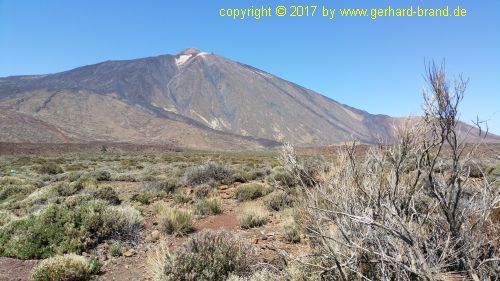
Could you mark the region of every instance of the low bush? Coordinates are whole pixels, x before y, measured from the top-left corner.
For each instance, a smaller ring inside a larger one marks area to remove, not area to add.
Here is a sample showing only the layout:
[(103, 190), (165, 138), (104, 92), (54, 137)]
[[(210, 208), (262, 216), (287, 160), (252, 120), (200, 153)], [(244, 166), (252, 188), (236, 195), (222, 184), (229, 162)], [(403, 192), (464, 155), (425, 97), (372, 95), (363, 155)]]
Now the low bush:
[(159, 214), (159, 223), (162, 230), (164, 232), (167, 234), (174, 234), (180, 236), (190, 233), (194, 230), (193, 225), (193, 221), (192, 216), (190, 212), (175, 208), (167, 210)]
[(77, 181), (69, 183), (70, 182), (60, 182), (54, 185), (53, 190), (58, 196), (62, 196), (65, 197), (73, 195), (83, 189), (83, 185), (81, 181), (77, 179)]
[(297, 184), (296, 178), (291, 175), (291, 174), (287, 172), (282, 170), (277, 170), (279, 171), (274, 172), (272, 176), (272, 177), (280, 186), (290, 188), (295, 187)]
[(301, 240), (300, 233), (301, 235), (300, 229), (296, 224), (292, 224), (290, 225), (286, 225), (284, 228), (284, 237), (287, 242), (294, 243), (299, 243)]
[(201, 184), (203, 185), (196, 186), (195, 189), (195, 196), (198, 198), (203, 198), (207, 197), (212, 190), (213, 190), (213, 186), (212, 186), (208, 184)]
[(129, 174), (119, 174), (121, 175), (117, 175), (114, 179), (115, 181), (130, 182), (136, 182), (138, 181), (137, 177), (134, 176)]
[(5, 176), (7, 177), (0, 177), (0, 206), (22, 200), (28, 196), (37, 189), (40, 185), (37, 183), (27, 180), (15, 177)]
[(150, 204), (152, 199), (155, 196), (151, 194), (139, 193), (135, 193), (131, 198), (131, 200), (139, 202), (145, 205), (149, 205)]
[(174, 194), (173, 199), (175, 203), (180, 204), (188, 203), (192, 200), (191, 196), (188, 195), (180, 192), (176, 192), (178, 193)]
[(111, 181), (111, 174), (107, 171), (99, 171), (95, 173), (94, 176), (97, 181)]
[(109, 245), (108, 252), (112, 257), (118, 257), (122, 255), (123, 248), (121, 243), (116, 241), (115, 242)]
[(152, 181), (144, 182), (142, 185), (142, 189), (146, 191), (150, 191), (161, 192), (171, 193), (175, 192), (180, 185), (179, 184), (177, 180), (173, 179), (167, 179), (169, 180), (161, 181)]
[(238, 172), (236, 172), (229, 177), (220, 182), (227, 185), (234, 183), (245, 183), (248, 181), (247, 177), (245, 177), (244, 173)]
[(100, 236), (102, 239), (113, 239), (125, 241), (136, 241), (143, 226), (144, 222), (143, 218), (140, 212), (136, 209), (130, 206), (110, 206), (106, 208), (103, 218), (103, 230), (104, 230)]
[(248, 229), (262, 226), (267, 223), (268, 217), (267, 213), (261, 210), (255, 209), (248, 209), (243, 212), (243, 213), (239, 218), (240, 225), (242, 229)]
[(196, 204), (195, 209), (195, 213), (199, 215), (213, 215), (220, 214), (222, 211), (220, 207), (219, 202), (215, 199), (203, 199)]
[(13, 220), (15, 216), (10, 212), (5, 210), (0, 210), (0, 227), (7, 224)]
[(90, 248), (104, 240), (109, 239), (136, 240), (143, 223), (142, 217), (138, 211), (130, 207), (110, 207), (107, 202), (99, 200), (85, 202), (81, 202), (77, 205), (69, 205), (65, 203), (61, 205), (50, 205), (38, 213), (13, 221), (0, 229), (0, 256), (8, 256), (22, 259), (47, 258), (56, 254), (79, 253)]
[(64, 172), (62, 168), (58, 165), (56, 163), (50, 162), (46, 162), (41, 164), (35, 169), (41, 174), (45, 174), (52, 175), (60, 174)]
[(118, 195), (114, 189), (108, 186), (106, 187), (98, 188), (93, 194), (96, 199), (101, 199), (106, 201), (113, 205), (118, 205), (122, 202), (121, 201), (118, 196)]
[(89, 262), (90, 272), (92, 275), (96, 275), (100, 273), (102, 268), (103, 264), (97, 257), (92, 257)]
[[(263, 269), (265, 270), (261, 270), (254, 273), (250, 276), (245, 277), (241, 277), (236, 275), (232, 275), (225, 281), (287, 281), (291, 279), (285, 277), (285, 276), (274, 273), (269, 270)], [(300, 280), (295, 280), (298, 281)]]
[(243, 184), (238, 187), (235, 193), (236, 199), (241, 202), (242, 201), (246, 201), (255, 199), (260, 197), (264, 195), (265, 191), (265, 187), (263, 185), (255, 183), (246, 183), (248, 184)]
[(265, 177), (271, 173), (271, 170), (268, 168), (262, 168), (260, 169), (252, 170), (252, 171), (245, 173), (244, 178), (248, 181), (264, 179)]
[(294, 196), (289, 192), (287, 192), (279, 190), (280, 191), (276, 191), (269, 195), (269, 197), (267, 200), (267, 205), (270, 210), (275, 211), (279, 211), (289, 207), (292, 207), (294, 202)]
[(34, 269), (32, 275), (32, 281), (71, 281), (82, 280), (80, 281), (90, 280), (92, 274), (98, 274), (101, 266), (96, 266), (95, 260), (89, 260), (84, 257), (73, 254), (66, 254), (68, 255), (58, 256), (46, 259), (40, 262)]
[(219, 182), (231, 177), (232, 173), (230, 169), (223, 165), (215, 162), (208, 162), (202, 165), (194, 167), (186, 171), (183, 178), (185, 183), (192, 186), (208, 183), (212, 181)]
[(186, 281), (190, 280), (211, 281), (223, 281), (227, 279), (230, 274), (238, 276), (247, 276), (251, 275), (253, 269), (252, 267), (257, 264), (257, 259), (253, 247), (241, 239), (228, 232), (220, 231), (209, 231), (196, 234), (191, 238), (176, 252), (172, 254), (166, 254), (164, 262), (159, 264), (157, 280), (172, 281)]
[(68, 171), (80, 171), (84, 170), (88, 168), (88, 166), (81, 163), (73, 163), (75, 164), (71, 164), (67, 166), (66, 166), (65, 170)]

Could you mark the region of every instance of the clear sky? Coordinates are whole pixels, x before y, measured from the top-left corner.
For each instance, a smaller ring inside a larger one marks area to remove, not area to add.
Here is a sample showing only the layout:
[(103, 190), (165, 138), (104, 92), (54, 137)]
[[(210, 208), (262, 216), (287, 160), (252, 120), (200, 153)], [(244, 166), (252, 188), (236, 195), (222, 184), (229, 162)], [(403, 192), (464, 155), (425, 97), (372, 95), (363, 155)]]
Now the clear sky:
[[(445, 59), (450, 78), (462, 74), (471, 79), (462, 108), (462, 119), (469, 122), (478, 115), (482, 119), (488, 119), (491, 132), (500, 133), (500, 0), (494, 0), (365, 0), (276, 0), (272, 1), (258, 0), (114, 0), (51, 1), (0, 0), (0, 77), (14, 75), (51, 73), (112, 59), (128, 59), (165, 54), (174, 54), (185, 48), (192, 47), (211, 52), (254, 66), (311, 89), (338, 101), (370, 112), (399, 116), (420, 113), (421, 92), (425, 83), (423, 78), (425, 61)], [(240, 21), (219, 17), (219, 9), (229, 7), (257, 7), (270, 5), (323, 5), (334, 8), (363, 7), (404, 7), (421, 5), (427, 7), (462, 6), (468, 9), (467, 17), (429, 18), (380, 18), (374, 21), (368, 18), (338, 18), (332, 21), (321, 17), (305, 18), (275, 17)]]

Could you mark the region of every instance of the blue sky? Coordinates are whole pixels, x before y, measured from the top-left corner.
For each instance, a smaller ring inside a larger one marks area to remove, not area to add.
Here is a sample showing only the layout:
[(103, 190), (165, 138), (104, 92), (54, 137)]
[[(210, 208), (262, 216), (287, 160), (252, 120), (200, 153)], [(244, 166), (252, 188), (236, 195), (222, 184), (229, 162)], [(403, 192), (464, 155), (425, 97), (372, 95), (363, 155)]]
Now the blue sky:
[[(415, 1), (411, 0), (323, 0), (272, 0), (203, 0), (93, 1), (52, 1), (0, 0), (0, 77), (12, 75), (53, 73), (110, 59), (127, 59), (164, 54), (174, 54), (190, 46), (218, 54), (262, 69), (316, 91), (338, 101), (370, 112), (401, 116), (420, 113), (421, 93), (425, 83), (423, 77), (425, 61), (445, 59), (450, 78), (462, 74), (471, 79), (462, 108), (462, 119), (469, 122), (478, 115), (482, 119), (489, 119), (490, 131), (500, 134), (500, 15), (500, 0)], [(219, 8), (259, 6), (270, 5), (323, 5), (334, 8), (363, 7), (404, 7), (421, 5), (427, 7), (462, 6), (468, 8), (468, 16), (460, 18), (380, 18), (375, 21), (365, 18), (338, 18), (333, 21), (317, 16), (312, 18), (264, 18), (260, 20), (237, 21), (219, 16)]]

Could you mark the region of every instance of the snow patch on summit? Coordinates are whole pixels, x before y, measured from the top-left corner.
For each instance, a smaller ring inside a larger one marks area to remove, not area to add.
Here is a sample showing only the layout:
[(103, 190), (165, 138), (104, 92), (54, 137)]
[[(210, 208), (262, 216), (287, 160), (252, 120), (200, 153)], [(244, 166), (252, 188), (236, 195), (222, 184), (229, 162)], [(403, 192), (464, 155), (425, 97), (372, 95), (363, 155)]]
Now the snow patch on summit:
[(181, 55), (175, 59), (176, 61), (177, 66), (181, 66), (187, 62), (193, 55), (191, 54), (187, 54), (185, 55)]
[(189, 61), (195, 58), (200, 57), (204, 58), (203, 57), (209, 54), (210, 53), (203, 52), (199, 52), (201, 53), (191, 54), (182, 54), (175, 58), (176, 64), (179, 68), (180, 67), (184, 65)]

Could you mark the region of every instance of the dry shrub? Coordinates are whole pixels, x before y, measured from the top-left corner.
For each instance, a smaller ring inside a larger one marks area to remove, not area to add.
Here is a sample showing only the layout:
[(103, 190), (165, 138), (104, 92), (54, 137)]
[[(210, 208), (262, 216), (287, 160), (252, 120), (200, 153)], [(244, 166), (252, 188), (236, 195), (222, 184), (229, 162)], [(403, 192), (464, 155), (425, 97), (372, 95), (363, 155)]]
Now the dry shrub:
[(40, 174), (44, 174), (53, 175), (60, 174), (64, 172), (62, 168), (57, 164), (53, 162), (45, 162), (36, 167), (36, 169)]
[(113, 205), (119, 205), (121, 202), (115, 190), (111, 187), (107, 186), (108, 187), (103, 187), (99, 188), (95, 191), (93, 195), (95, 198), (104, 200), (108, 202)]
[(357, 152), (355, 144), (345, 146), (338, 154), (328, 170), (322, 169), (314, 173), (304, 167), (297, 158), (291, 146), (285, 145), (281, 158), (286, 169), (301, 182), (303, 206), (301, 222), (311, 239), (313, 251), (319, 258), (315, 265), (323, 275), (338, 280), (443, 280), (443, 276), (452, 276), (477, 280), (488, 280), (500, 276), (498, 264), (500, 228), (499, 223), (491, 220), (490, 212), (500, 203), (499, 188), (481, 176), (471, 180), (470, 165), (475, 148), (466, 149), (467, 136), (459, 132), (458, 107), (467, 83), (460, 79), (451, 91), (445, 77), (444, 69), (433, 66), (428, 71), (429, 90), (425, 94), (425, 117), (418, 119), (410, 119), (407, 125), (399, 128), (396, 143), (390, 146), (373, 146), (363, 155)]
[(280, 211), (286, 208), (291, 207), (292, 207), (295, 199), (294, 197), (295, 197), (290, 190), (282, 191), (283, 190), (278, 190), (269, 195), (269, 197), (266, 202), (269, 209), (273, 211)]
[(82, 280), (80, 281), (90, 280), (92, 274), (98, 273), (90, 260), (88, 260), (84, 257), (72, 254), (66, 254), (68, 255), (58, 256), (46, 259), (40, 262), (34, 269), (32, 275), (32, 281), (69, 281)]
[(198, 215), (216, 215), (221, 213), (222, 211), (219, 202), (215, 199), (203, 199), (197, 203), (195, 207), (195, 213)]
[(297, 224), (293, 223), (295, 224), (289, 224), (284, 227), (284, 237), (287, 242), (292, 243), (299, 243), (301, 240), (301, 232), (300, 228)]
[(238, 201), (246, 201), (255, 199), (260, 197), (264, 195), (266, 191), (266, 189), (262, 184), (254, 183), (248, 183), (246, 184), (241, 184), (236, 190), (235, 195)]
[(239, 218), (239, 221), (241, 228), (246, 229), (254, 228), (262, 226), (266, 224), (268, 220), (268, 216), (267, 212), (264, 211), (259, 209), (251, 208), (247, 208), (249, 209), (244, 210), (242, 214)]
[(193, 225), (193, 221), (192, 214), (187, 211), (175, 208), (174, 208), (163, 211), (159, 216), (160, 225), (163, 231), (167, 234), (174, 234), (178, 236), (186, 235), (194, 230)]
[(4, 210), (0, 210), (0, 227), (1, 227), (9, 223), (16, 218), (10, 211)]
[(210, 161), (202, 165), (194, 167), (186, 171), (184, 175), (184, 182), (188, 185), (193, 186), (213, 182), (219, 182), (232, 176), (232, 171), (224, 165), (214, 162)]
[(192, 237), (174, 253), (168, 253), (168, 251), (160, 251), (160, 255), (156, 254), (151, 270), (155, 275), (153, 280), (162, 281), (185, 281), (189, 280), (212, 281), (225, 281), (230, 274), (241, 276), (247, 276), (251, 274), (252, 268), (257, 262), (253, 247), (238, 237), (226, 231), (207, 231), (196, 234)]
[(162, 192), (171, 193), (175, 192), (180, 185), (179, 184), (177, 180), (172, 178), (169, 178), (169, 179), (161, 181), (151, 181), (143, 182), (142, 186), (142, 190), (146, 192)]

